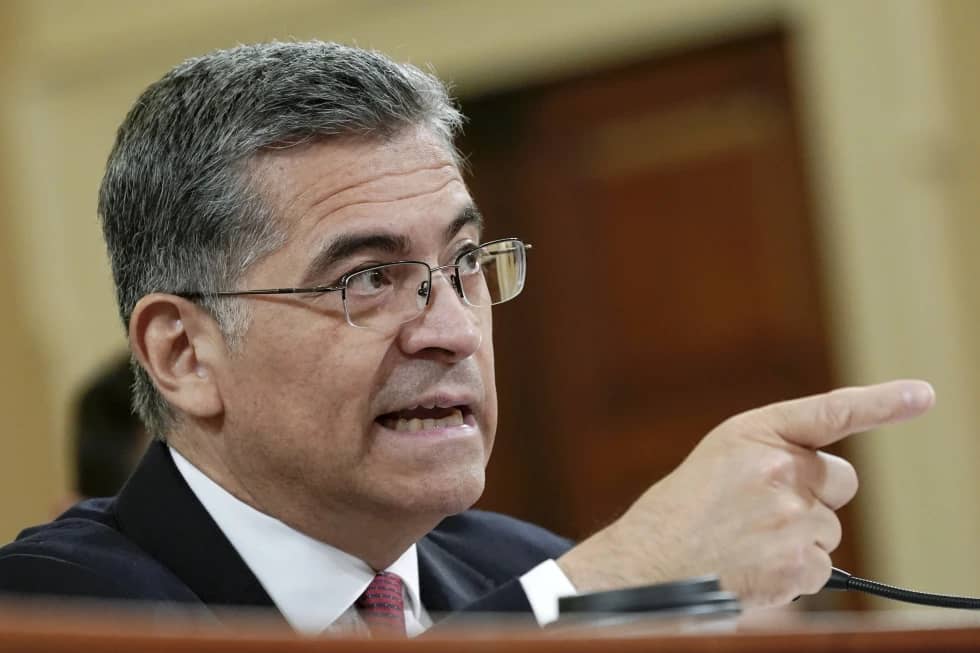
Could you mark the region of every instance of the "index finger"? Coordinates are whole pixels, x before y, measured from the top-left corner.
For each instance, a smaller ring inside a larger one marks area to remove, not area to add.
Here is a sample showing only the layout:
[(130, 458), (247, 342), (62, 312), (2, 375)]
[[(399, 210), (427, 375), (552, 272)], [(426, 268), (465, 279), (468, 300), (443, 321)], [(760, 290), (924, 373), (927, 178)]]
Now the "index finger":
[(935, 402), (935, 392), (928, 382), (916, 380), (899, 380), (875, 385), (839, 389), (826, 393), (778, 403), (760, 409), (771, 427), (785, 440), (791, 443), (814, 449), (825, 447), (838, 441), (851, 434), (916, 417), (931, 408)]

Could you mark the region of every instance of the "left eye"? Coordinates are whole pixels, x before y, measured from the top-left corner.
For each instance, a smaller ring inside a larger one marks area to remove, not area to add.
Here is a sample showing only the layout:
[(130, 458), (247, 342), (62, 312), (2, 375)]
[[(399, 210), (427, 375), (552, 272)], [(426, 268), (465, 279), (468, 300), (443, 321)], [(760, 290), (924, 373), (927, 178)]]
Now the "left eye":
[(474, 249), (461, 255), (457, 261), (458, 268), (461, 274), (472, 274), (478, 272), (480, 268), (480, 257), (479, 250)]
[(347, 290), (350, 294), (362, 296), (367, 296), (376, 294), (393, 284), (386, 268), (375, 268), (356, 273), (350, 276), (347, 281)]

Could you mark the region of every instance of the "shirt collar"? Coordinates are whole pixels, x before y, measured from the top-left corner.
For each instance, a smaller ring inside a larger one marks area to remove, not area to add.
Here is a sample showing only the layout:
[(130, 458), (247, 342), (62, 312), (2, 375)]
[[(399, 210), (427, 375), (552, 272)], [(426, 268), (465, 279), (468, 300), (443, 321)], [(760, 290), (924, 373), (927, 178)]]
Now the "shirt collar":
[[(308, 536), (242, 502), (208, 477), (173, 448), (168, 447), (175, 464), (193, 492), (256, 577), (289, 623), (299, 631), (313, 634), (321, 632), (346, 612), (373, 580), (376, 571), (360, 559)], [(411, 612), (418, 621), (422, 608), (420, 596), (417, 549), (414, 544), (386, 569), (402, 578)]]

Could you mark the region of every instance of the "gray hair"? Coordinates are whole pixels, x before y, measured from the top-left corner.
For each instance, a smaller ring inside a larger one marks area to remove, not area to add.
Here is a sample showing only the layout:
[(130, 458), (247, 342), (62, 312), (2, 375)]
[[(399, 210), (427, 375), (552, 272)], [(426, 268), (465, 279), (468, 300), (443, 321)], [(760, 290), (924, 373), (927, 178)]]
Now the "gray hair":
[[(283, 244), (285, 236), (270, 204), (260, 195), (260, 180), (251, 178), (250, 162), (265, 149), (294, 146), (315, 139), (345, 135), (384, 140), (411, 126), (423, 126), (445, 141), (450, 154), (458, 158), (452, 143), (463, 119), (441, 81), (411, 65), (395, 63), (380, 53), (316, 41), (241, 46), (185, 61), (144, 91), (120, 126), (100, 190), (99, 209), (123, 323), (127, 326), (138, 299), (152, 292), (212, 292), (235, 288), (246, 269)], [(173, 426), (175, 415), (143, 369), (135, 363), (134, 408), (154, 436), (162, 439)], [(199, 303), (214, 316), (232, 347), (241, 340), (248, 323), (248, 312), (240, 300), (204, 299)]]

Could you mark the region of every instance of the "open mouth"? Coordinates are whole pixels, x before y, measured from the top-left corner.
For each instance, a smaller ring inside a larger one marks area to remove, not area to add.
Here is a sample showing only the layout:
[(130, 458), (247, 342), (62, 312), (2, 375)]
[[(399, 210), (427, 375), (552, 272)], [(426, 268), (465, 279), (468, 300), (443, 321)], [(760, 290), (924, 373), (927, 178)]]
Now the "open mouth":
[(459, 427), (467, 424), (471, 411), (466, 405), (427, 408), (421, 406), (385, 414), (378, 417), (376, 421), (383, 426), (391, 430), (402, 432), (418, 432)]

